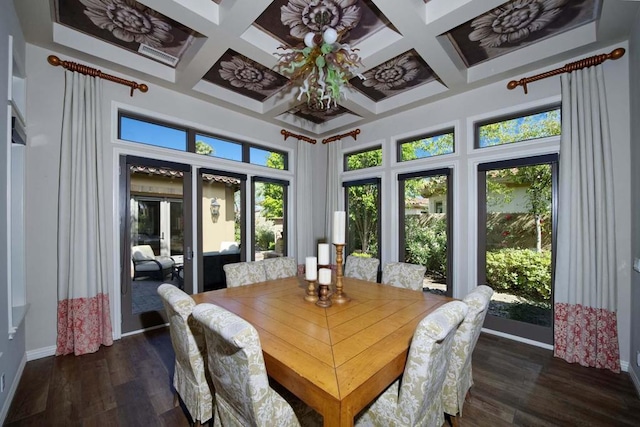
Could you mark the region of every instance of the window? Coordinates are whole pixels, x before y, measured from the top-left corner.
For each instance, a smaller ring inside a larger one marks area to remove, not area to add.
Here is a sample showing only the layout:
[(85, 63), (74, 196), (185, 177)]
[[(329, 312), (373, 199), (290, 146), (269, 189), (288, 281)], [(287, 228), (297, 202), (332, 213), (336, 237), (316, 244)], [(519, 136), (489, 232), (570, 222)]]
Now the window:
[(187, 145), (187, 133), (186, 129), (181, 129), (168, 126), (164, 124), (160, 124), (125, 116), (120, 116), (119, 139), (177, 150), (186, 151)]
[(269, 178), (252, 177), (252, 203), (253, 225), (252, 251), (254, 260), (260, 260), (265, 258), (287, 256), (287, 202), (288, 182)]
[(377, 147), (377, 148), (345, 154), (344, 159), (344, 171), (350, 171), (373, 167), (382, 165), (382, 151), (381, 147)]
[(381, 213), (380, 204), (380, 190), (381, 182), (379, 178), (367, 179), (342, 183), (345, 188), (347, 222), (346, 227), (347, 235), (345, 256), (356, 253), (362, 256), (370, 256), (380, 259), (380, 217)]
[(560, 135), (561, 131), (561, 125), (560, 108), (538, 112), (527, 115), (506, 118), (500, 121), (482, 123), (476, 124), (476, 148), (483, 148), (493, 146), (513, 143), (552, 136)]
[(196, 153), (220, 158), (238, 161), (242, 161), (242, 144), (223, 140), (216, 137), (199, 134), (196, 134), (196, 141), (195, 145)]
[(244, 162), (281, 170), (288, 170), (288, 156), (286, 152), (277, 151), (244, 142), (230, 141), (214, 136), (205, 134), (193, 129), (181, 128), (147, 119), (119, 112), (119, 121), (118, 138), (126, 141), (151, 145), (159, 147), (189, 152), (225, 159)]
[(452, 252), (451, 237), (451, 227), (452, 213), (447, 208), (451, 206), (452, 195), (450, 189), (450, 168), (403, 174), (398, 175), (400, 202), (400, 220), (399, 235), (400, 261), (426, 266), (426, 271), (423, 289), (431, 292), (452, 296), (451, 282), (451, 256)]
[(493, 329), (552, 344), (553, 336), (553, 229), (558, 155), (550, 155), (487, 163), (478, 166), (478, 234), (478, 283), (490, 285), (495, 291), (490, 304), (486, 326)]
[(399, 142), (398, 145), (398, 152), (397, 157), (399, 162), (414, 160), (453, 153), (454, 151), (454, 134), (453, 129), (448, 131), (432, 134)]

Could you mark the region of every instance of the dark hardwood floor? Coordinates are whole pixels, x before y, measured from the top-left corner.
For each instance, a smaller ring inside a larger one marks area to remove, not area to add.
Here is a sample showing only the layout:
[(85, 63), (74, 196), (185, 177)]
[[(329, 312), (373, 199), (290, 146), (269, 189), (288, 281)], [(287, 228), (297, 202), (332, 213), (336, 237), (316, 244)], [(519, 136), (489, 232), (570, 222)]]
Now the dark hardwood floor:
[[(173, 369), (173, 354), (168, 329), (159, 329), (122, 339), (94, 354), (82, 356), (51, 357), (28, 362), (6, 421), (5, 426), (189, 426), (189, 420), (181, 406), (174, 407), (171, 380)], [(489, 335), (482, 334), (475, 351), (473, 362), (475, 384), (460, 421), (460, 426), (640, 426), (640, 402), (629, 376), (568, 364), (553, 357), (550, 351)]]

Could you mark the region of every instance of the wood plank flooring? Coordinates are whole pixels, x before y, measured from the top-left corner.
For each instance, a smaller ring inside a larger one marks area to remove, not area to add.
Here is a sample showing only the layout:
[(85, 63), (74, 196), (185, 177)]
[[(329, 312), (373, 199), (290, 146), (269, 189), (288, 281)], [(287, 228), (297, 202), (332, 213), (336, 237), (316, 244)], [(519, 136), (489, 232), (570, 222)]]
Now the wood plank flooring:
[[(6, 427), (27, 426), (189, 426), (189, 419), (182, 407), (174, 407), (171, 381), (173, 370), (173, 354), (168, 329), (164, 328), (124, 338), (94, 354), (77, 357), (72, 356), (50, 357), (28, 362), (5, 423)], [(568, 364), (551, 356), (553, 352), (482, 333), (474, 354), (473, 363), (475, 384), (470, 398), (465, 404), (460, 423), (463, 427), (538, 426), (640, 426), (640, 400), (627, 373), (619, 374)]]

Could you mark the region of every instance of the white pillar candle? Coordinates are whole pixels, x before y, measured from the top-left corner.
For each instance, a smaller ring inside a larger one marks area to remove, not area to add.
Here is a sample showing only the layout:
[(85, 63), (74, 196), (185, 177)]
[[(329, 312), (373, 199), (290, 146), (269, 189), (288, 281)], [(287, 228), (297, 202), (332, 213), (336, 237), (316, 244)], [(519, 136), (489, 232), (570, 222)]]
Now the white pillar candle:
[(313, 281), (317, 280), (317, 258), (315, 257), (306, 257), (305, 262), (305, 276), (306, 280)]
[(345, 244), (345, 235), (346, 215), (345, 211), (335, 211), (333, 219), (333, 244)]
[(330, 285), (331, 283), (331, 269), (325, 268), (320, 268), (319, 271), (318, 276), (318, 280), (320, 284)]
[(329, 244), (325, 243), (322, 243), (318, 244), (318, 264), (321, 265), (329, 265), (330, 261), (329, 260), (330, 248)]

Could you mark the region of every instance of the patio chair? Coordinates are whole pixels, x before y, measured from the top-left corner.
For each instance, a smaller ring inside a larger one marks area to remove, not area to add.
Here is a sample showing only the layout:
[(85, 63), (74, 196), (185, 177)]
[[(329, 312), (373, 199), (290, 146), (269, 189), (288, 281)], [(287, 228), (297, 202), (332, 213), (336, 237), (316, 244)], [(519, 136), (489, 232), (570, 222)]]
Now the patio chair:
[(152, 247), (149, 245), (139, 245), (135, 246), (132, 246), (131, 252), (133, 264), (134, 272), (133, 278), (148, 277), (161, 281), (163, 281), (166, 276), (173, 271), (174, 260), (172, 258), (164, 256), (156, 256), (153, 251)]
[(444, 422), (444, 412), (442, 407), (441, 392), (446, 373), (448, 358), (456, 328), (463, 320), (467, 312), (467, 306), (463, 302), (453, 301), (442, 306), (421, 320), (416, 329), (411, 343), (403, 376), (390, 385), (374, 402), (362, 411), (356, 419), (355, 426), (441, 426)]

